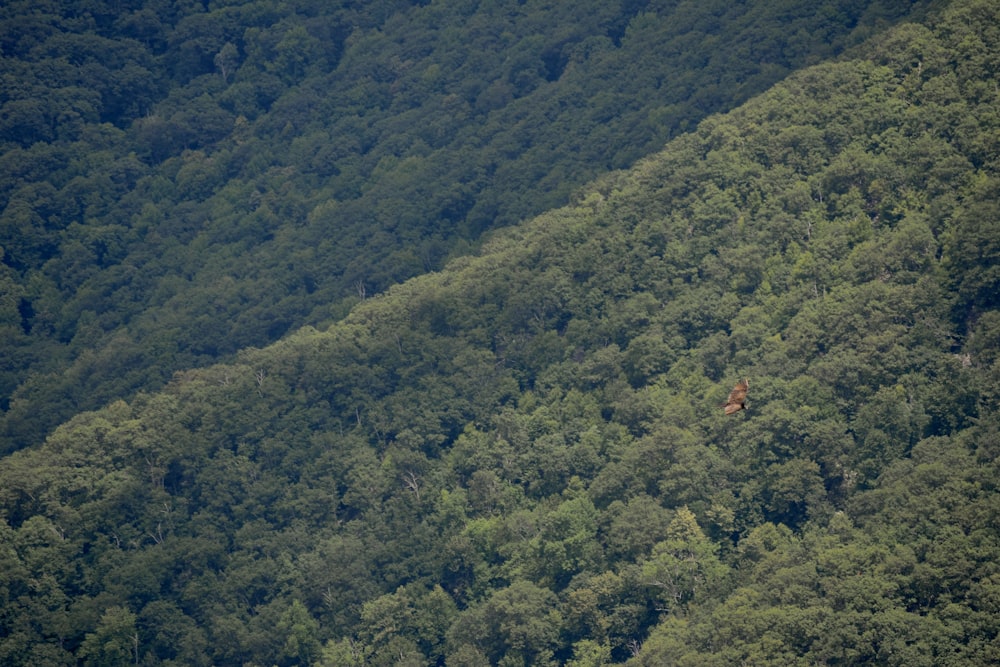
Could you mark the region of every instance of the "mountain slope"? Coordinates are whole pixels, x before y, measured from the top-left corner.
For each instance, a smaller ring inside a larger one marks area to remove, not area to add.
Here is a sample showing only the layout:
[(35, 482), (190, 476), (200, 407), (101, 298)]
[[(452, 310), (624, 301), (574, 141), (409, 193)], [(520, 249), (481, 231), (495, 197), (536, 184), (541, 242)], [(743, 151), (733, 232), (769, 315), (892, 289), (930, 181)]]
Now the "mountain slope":
[[(698, 664), (779, 663), (990, 664), (997, 656), (997, 381), (997, 100), (991, 76), (1000, 51), (995, 3), (964, 0), (931, 25), (901, 25), (841, 62), (810, 67), (728, 114), (710, 118), (634, 168), (602, 177), (569, 205), (494, 236), (479, 252), (361, 302), (329, 329), (304, 328), (263, 349), (240, 351), (234, 362), (177, 374), (166, 389), (75, 416), (39, 447), (6, 456), (1, 469), (4, 659), (14, 664), (128, 661), (183, 664)], [(735, 378), (750, 377), (749, 409), (727, 419), (718, 408)]]
[(68, 2), (42, 6), (33, 1), (7, 3), (0, 11), (3, 87), (0, 103), (0, 227), (2, 302), (0, 393), (2, 452), (40, 442), (51, 429), (77, 412), (163, 385), (175, 370), (214, 363), (247, 346), (261, 346), (304, 324), (325, 325), (339, 318), (362, 296), (440, 266), (448, 256), (470, 252), (482, 234), (563, 204), (574, 190), (601, 172), (629, 165), (712, 112), (731, 108), (796, 69), (836, 55), (894, 21), (925, 12), (928, 2), (816, 3), (674, 2), (482, 3), (259, 1), (238, 3)]

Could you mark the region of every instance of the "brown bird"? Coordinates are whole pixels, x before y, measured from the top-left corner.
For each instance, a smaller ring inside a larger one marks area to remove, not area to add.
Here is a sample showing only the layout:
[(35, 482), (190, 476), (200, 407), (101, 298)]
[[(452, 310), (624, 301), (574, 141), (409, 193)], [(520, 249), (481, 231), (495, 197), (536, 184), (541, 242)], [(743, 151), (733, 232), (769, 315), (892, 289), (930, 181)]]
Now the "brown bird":
[(734, 387), (730, 393), (726, 402), (723, 404), (725, 415), (730, 415), (746, 408), (746, 396), (749, 386), (748, 379), (741, 379)]

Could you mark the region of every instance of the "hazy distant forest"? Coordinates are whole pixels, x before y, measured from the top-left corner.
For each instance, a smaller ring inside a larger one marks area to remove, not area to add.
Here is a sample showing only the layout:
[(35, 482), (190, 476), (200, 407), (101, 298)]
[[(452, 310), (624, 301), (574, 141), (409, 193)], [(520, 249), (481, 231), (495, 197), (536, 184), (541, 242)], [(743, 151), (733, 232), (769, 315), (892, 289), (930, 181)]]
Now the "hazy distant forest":
[(730, 109), (802, 66), (821, 62), (925, 6), (903, 2), (778, 3), (590, 1), (573, 3), (368, 1), (364, 2), (130, 2), (13, 0), (0, 9), (0, 142), (0, 243), (3, 249), (0, 354), (0, 453), (37, 443), (74, 413), (165, 384), (175, 371), (219, 361), (248, 346), (262, 346), (305, 324), (324, 327), (342, 317), (355, 302), (475, 249), (484, 233), (559, 206), (594, 176), (629, 166), (711, 113)]
[[(11, 0), (0, 11), (0, 665), (478, 666), (983, 665), (1000, 663), (1000, 8), (994, 0), (772, 2), (686, 1), (167, 2)], [(749, 377), (748, 409), (726, 417), (720, 408), (735, 380)]]

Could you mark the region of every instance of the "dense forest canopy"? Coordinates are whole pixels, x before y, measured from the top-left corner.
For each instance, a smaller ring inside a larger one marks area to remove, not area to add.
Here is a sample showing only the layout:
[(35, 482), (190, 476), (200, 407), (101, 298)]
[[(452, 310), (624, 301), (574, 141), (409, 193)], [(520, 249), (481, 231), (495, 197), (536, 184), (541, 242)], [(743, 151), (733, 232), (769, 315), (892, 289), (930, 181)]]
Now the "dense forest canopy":
[[(626, 170), (611, 171), (578, 190), (570, 203), (493, 234), (478, 251), (365, 299), (325, 326), (302, 326), (266, 347), (241, 349), (229, 361), (177, 372), (162, 390), (142, 392), (68, 419), (41, 443), (3, 457), (0, 475), (0, 663), (18, 665), (691, 665), (778, 664), (983, 665), (1000, 663), (1000, 354), (1000, 89), (1000, 7), (990, 0), (955, 0), (928, 20), (896, 25), (836, 59), (804, 68), (725, 114), (711, 115)], [(239, 238), (208, 240), (229, 228), (207, 224), (177, 248), (237, 247)], [(747, 409), (726, 417), (720, 407), (737, 378), (750, 378)], [(258, 210), (291, 200), (262, 189)], [(230, 294), (221, 290), (216, 307), (225, 326)], [(239, 292), (243, 284), (220, 273), (218, 285)], [(152, 170), (149, 186), (178, 187)], [(22, 270), (7, 264), (14, 285)], [(293, 173), (286, 194), (301, 186)]]
[(484, 231), (503, 227), (567, 202), (570, 194), (596, 175), (631, 164), (711, 113), (732, 108), (798, 68), (828, 59), (900, 19), (922, 15), (929, 2), (830, 0), (777, 2), (589, 0), (574, 3), (377, 1), (334, 3), (315, 0), (224, 2), (10, 0), (0, 7), (0, 322), (0, 439), (0, 452), (40, 442), (51, 429), (77, 412), (163, 385), (174, 371), (229, 359), (239, 348), (264, 345), (303, 325), (325, 326), (343, 316), (354, 302), (474, 249)]

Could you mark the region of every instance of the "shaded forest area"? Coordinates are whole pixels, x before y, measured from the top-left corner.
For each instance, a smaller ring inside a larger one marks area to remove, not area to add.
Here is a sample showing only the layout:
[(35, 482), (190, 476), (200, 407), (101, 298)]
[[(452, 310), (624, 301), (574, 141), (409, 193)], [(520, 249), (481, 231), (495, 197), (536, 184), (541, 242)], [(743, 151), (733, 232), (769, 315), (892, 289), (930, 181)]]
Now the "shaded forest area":
[(927, 2), (788, 1), (779, 3), (594, 0), (572, 3), (513, 2), (217, 2), (12, 0), (0, 7), (0, 354), (0, 452), (39, 443), (55, 426), (80, 411), (163, 385), (175, 371), (224, 360), (243, 347), (264, 345), (305, 324), (323, 327), (341, 318), (355, 302), (476, 248), (482, 234), (565, 204), (573, 192), (596, 175), (631, 164), (711, 113), (729, 109), (803, 66), (832, 57), (902, 18), (923, 15)]
[[(808, 67), (726, 114), (712, 116), (627, 170), (610, 173), (578, 191), (571, 203), (492, 235), (479, 251), (366, 299), (328, 327), (304, 327), (261, 349), (241, 349), (231, 361), (176, 373), (165, 388), (75, 415), (38, 446), (7, 455), (0, 467), (0, 662), (22, 665), (664, 665), (980, 665), (1000, 663), (1000, 429), (997, 424), (1000, 377), (1000, 91), (1000, 11), (994, 1), (956, 0), (939, 17), (879, 34), (841, 60)], [(748, 409), (726, 418), (720, 406), (736, 378), (749, 377)]]

